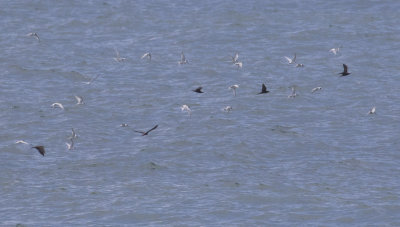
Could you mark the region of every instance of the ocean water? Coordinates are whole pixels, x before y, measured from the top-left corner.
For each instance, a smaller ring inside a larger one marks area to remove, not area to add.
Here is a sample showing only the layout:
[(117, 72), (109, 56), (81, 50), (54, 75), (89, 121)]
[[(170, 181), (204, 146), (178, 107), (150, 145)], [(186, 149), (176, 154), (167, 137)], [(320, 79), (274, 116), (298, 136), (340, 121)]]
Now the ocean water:
[[(352, 0), (324, 1), (309, 0), (267, 1), (74, 1), (5, 1), (0, 1), (0, 98), (0, 226), (144, 226), (400, 226), (400, 81), (400, 63), (397, 59), (400, 44), (399, 1)], [(44, 146), (47, 154), (43, 157), (29, 145), (15, 144), (18, 139)], [(65, 148), (72, 128), (78, 133), (73, 151)], [(284, 56), (292, 57), (295, 52), (302, 69), (287, 64)], [(238, 68), (232, 64), (231, 57), (237, 52), (244, 68)], [(147, 130), (157, 124), (158, 128), (145, 137), (133, 130)], [(350, 76), (339, 77), (343, 63), (348, 64)], [(192, 109), (191, 117), (179, 109), (184, 103)], [(178, 65), (182, 50), (190, 64)], [(266, 84), (270, 93), (259, 95), (262, 83)], [(115, 62), (115, 48), (126, 61)], [(139, 58), (146, 52), (152, 52), (152, 61)], [(85, 103), (77, 106), (74, 95), (82, 96)], [(291, 86), (296, 86), (297, 97), (289, 98)], [(236, 97), (227, 87), (239, 84)], [(50, 107), (55, 102), (63, 103), (65, 110)], [(42, 41), (25, 35), (36, 31)], [(335, 56), (328, 50), (340, 46), (340, 52)], [(205, 93), (199, 94), (191, 91), (201, 85)], [(83, 84), (97, 75), (101, 75), (91, 85)], [(366, 114), (375, 105), (377, 114)], [(320, 91), (311, 94), (311, 88), (322, 87)], [(233, 107), (229, 113), (222, 110), (228, 105)], [(120, 127), (124, 122), (130, 126)]]

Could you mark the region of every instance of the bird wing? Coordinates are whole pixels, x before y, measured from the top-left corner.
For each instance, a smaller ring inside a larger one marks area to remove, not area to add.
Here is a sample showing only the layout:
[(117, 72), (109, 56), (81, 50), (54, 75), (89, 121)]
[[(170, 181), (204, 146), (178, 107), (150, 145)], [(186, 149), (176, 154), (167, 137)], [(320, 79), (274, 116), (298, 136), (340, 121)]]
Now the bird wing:
[(292, 63), (292, 59), (286, 56), (283, 57), (288, 61), (289, 64)]
[(156, 129), (158, 126), (159, 125), (155, 125), (155, 126), (146, 132), (144, 133), (147, 134), (152, 131)]
[(181, 62), (185, 62), (185, 56), (183, 52), (181, 52)]
[(347, 73), (348, 72), (348, 68), (346, 64), (343, 64), (344, 69), (344, 73)]
[(148, 56), (149, 54), (150, 53), (146, 53), (140, 58), (142, 59)]
[(265, 84), (262, 84), (262, 92), (266, 92), (267, 90), (267, 88)]
[(296, 54), (295, 52), (294, 57), (292, 61), (293, 62), (297, 61), (296, 60)]
[(134, 130), (134, 132), (141, 133), (141, 134), (145, 134), (145, 132), (141, 131)]

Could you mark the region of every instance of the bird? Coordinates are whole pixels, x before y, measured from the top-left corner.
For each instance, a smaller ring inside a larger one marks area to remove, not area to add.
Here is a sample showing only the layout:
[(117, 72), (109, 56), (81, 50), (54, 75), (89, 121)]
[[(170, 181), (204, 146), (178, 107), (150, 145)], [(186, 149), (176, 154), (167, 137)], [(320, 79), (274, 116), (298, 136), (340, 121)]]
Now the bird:
[(375, 114), (376, 108), (377, 107), (373, 107), (368, 113), (369, 114)]
[(234, 94), (235, 97), (236, 95), (236, 89), (239, 88), (239, 85), (235, 84), (237, 85), (233, 85), (228, 88), (232, 90), (233, 90)]
[(232, 57), (232, 63), (234, 64), (238, 62), (238, 60), (239, 56), (237, 52), (236, 51), (235, 56)]
[(270, 92), (266, 89), (268, 88), (266, 86), (263, 82), (262, 87), (262, 89), (260, 93), (257, 94), (262, 94)]
[(189, 116), (191, 116), (191, 110), (188, 105), (182, 105), (181, 107), (181, 111), (185, 111), (189, 113)]
[(116, 55), (116, 57), (114, 59), (115, 61), (120, 62), (124, 61), (127, 59), (125, 58), (120, 57), (120, 55), (117, 49), (114, 48)]
[(194, 90), (191, 90), (197, 93), (205, 93), (202, 91), (202, 87), (199, 87)]
[(237, 67), (238, 65), (238, 68), (242, 68), (243, 64), (242, 62), (236, 62), (234, 63)]
[(322, 89), (322, 87), (316, 87), (312, 89), (311, 92), (313, 93), (317, 91)]
[(226, 106), (226, 108), (225, 106), (223, 110), (227, 112), (229, 112), (233, 109), (232, 108), (231, 106)]
[(33, 146), (35, 147), (31, 147), (37, 149), (37, 150), (43, 157), (45, 155), (45, 151), (44, 146)]
[(77, 101), (77, 105), (79, 105), (84, 104), (83, 99), (81, 96), (75, 96), (75, 97)]
[(339, 47), (337, 48), (333, 48), (328, 51), (332, 53), (335, 55), (339, 52), (340, 48)]
[(74, 146), (74, 142), (72, 138), (70, 140), (71, 142), (70, 143), (66, 143), (67, 147), (68, 150), (72, 150)]
[(123, 123), (119, 126), (122, 127), (128, 127), (128, 124), (124, 123)]
[(142, 136), (148, 135), (148, 133), (154, 130), (159, 126), (157, 125), (154, 126), (154, 127), (147, 131), (146, 132), (134, 130), (134, 131), (142, 134)]
[(22, 140), (18, 140), (14, 143), (17, 144), (30, 144)]
[(100, 75), (101, 74), (98, 75), (94, 77), (88, 82), (83, 82), (84, 84), (88, 84), (89, 85), (95, 81)]
[(287, 97), (289, 98), (295, 98), (297, 96), (295, 88), (295, 86), (293, 86), (291, 87), (292, 91), (292, 94)]
[(186, 59), (184, 54), (182, 50), (181, 55), (181, 60), (177, 63), (182, 64), (188, 64), (189, 63)]
[(145, 53), (144, 55), (142, 55), (141, 59), (143, 59), (147, 57), (149, 61), (151, 61), (151, 57), (152, 57), (150, 52)]
[(58, 107), (64, 110), (64, 108), (62, 104), (60, 103), (54, 103), (50, 106), (54, 108), (57, 107)]
[(33, 33), (28, 33), (27, 36), (30, 36), (35, 37), (40, 43), (40, 39), (37, 33), (35, 32), (31, 32)]
[(304, 64), (296, 64), (296, 67), (300, 68), (298, 67), (304, 67)]
[(284, 57), (288, 62), (288, 64), (294, 64), (296, 61), (296, 54), (295, 52), (294, 57), (293, 59), (286, 56)]
[(350, 74), (352, 74), (348, 72), (348, 66), (345, 64), (343, 64), (344, 71), (340, 73), (337, 73), (342, 75), (340, 76), (346, 76)]

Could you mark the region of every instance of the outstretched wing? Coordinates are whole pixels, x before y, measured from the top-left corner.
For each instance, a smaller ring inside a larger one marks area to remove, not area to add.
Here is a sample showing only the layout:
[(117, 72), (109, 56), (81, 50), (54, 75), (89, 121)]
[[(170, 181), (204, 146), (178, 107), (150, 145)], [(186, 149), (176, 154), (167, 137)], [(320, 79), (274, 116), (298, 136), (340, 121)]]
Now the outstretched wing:
[(262, 91), (264, 94), (267, 90), (267, 88), (265, 84), (263, 82), (262, 87)]
[(146, 132), (144, 133), (147, 134), (152, 131), (156, 129), (158, 126), (159, 125), (155, 125), (154, 127)]
[(348, 72), (348, 68), (346, 64), (343, 64), (344, 69), (344, 73), (347, 73)]
[(145, 132), (141, 131), (134, 130), (134, 132), (141, 133), (141, 134), (145, 134)]

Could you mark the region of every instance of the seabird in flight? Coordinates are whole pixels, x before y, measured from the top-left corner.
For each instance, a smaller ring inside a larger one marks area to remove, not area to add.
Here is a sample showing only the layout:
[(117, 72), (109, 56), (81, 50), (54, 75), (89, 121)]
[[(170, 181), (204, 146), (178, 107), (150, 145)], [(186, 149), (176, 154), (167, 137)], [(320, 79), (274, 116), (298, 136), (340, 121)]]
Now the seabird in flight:
[(155, 130), (158, 126), (159, 125), (155, 125), (154, 127), (147, 131), (146, 132), (134, 130), (134, 131), (142, 134), (142, 136), (149, 135), (147, 134), (153, 130)]
[(197, 93), (205, 93), (202, 91), (202, 87), (199, 87), (194, 90), (193, 91)]
[(343, 64), (344, 71), (340, 73), (337, 73), (342, 75), (340, 76), (346, 76), (350, 74), (352, 74), (348, 72), (348, 66), (345, 64)]
[(270, 92), (266, 89), (268, 88), (266, 86), (263, 82), (262, 87), (262, 89), (260, 93), (257, 94), (262, 94)]

